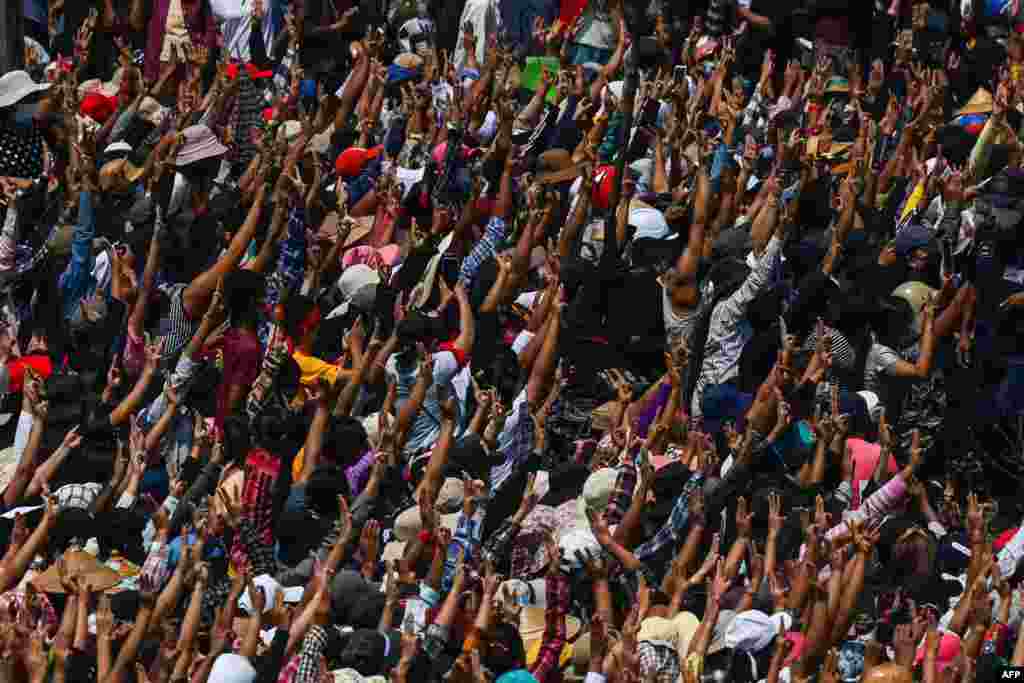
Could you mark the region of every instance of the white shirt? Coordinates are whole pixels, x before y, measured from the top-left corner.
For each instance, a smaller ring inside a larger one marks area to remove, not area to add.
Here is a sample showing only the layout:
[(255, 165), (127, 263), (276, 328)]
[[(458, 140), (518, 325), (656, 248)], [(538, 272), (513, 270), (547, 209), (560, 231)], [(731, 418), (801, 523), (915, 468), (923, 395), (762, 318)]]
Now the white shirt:
[(486, 46), (488, 36), (496, 34), (500, 31), (501, 23), (501, 16), (495, 0), (468, 0), (465, 6), (459, 22), (459, 33), (460, 37), (453, 58), (457, 70), (465, 67), (466, 53), (462, 43), (462, 26), (469, 22), (473, 25), (476, 38), (476, 55), (478, 62), (483, 63), (486, 55)]

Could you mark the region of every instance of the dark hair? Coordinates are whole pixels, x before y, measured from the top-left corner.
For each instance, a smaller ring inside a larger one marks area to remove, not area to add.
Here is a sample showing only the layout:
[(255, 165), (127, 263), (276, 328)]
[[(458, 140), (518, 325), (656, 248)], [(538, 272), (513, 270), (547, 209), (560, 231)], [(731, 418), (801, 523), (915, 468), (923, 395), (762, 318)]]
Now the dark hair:
[(889, 296), (880, 303), (880, 309), (873, 321), (872, 328), (880, 343), (897, 351), (906, 346), (910, 335), (914, 316), (913, 309), (907, 301), (899, 297)]
[(306, 485), (306, 497), (308, 507), (323, 518), (335, 518), (338, 513), (338, 504), (337, 499), (340, 494), (348, 497), (349, 491), (348, 482), (343, 470), (339, 467), (331, 465), (324, 465), (316, 468), (310, 477)]
[(808, 274), (800, 281), (797, 287), (797, 295), (790, 308), (787, 317), (787, 332), (796, 335), (801, 338), (806, 337), (813, 329), (817, 319), (826, 316), (831, 296), (837, 288), (830, 278), (819, 271)]
[(228, 416), (224, 422), (224, 452), (226, 461), (239, 463), (243, 461), (251, 448), (251, 441), (248, 420), (239, 416)]
[(442, 337), (445, 331), (445, 326), (443, 320), (428, 316), (418, 311), (412, 311), (397, 325), (396, 334), (400, 347), (407, 350), (417, 342), (423, 342), (427, 343)]
[(224, 282), (225, 304), (228, 310), (232, 314), (233, 322), (248, 322), (257, 313), (261, 295), (265, 287), (265, 277), (260, 273), (247, 270), (235, 270), (228, 274)]
[(305, 295), (297, 295), (290, 297), (284, 311), (284, 328), (289, 337), (296, 340), (299, 338), (301, 325), (306, 318), (317, 304), (313, 298)]
[(521, 666), (525, 663), (525, 649), (520, 632), (516, 626), (504, 622), (494, 625), (489, 642), (494, 643), (500, 642), (507, 646), (507, 652), (496, 653), (493, 647), (488, 649), (487, 658), (487, 665), (496, 678), (508, 671)]
[(349, 416), (340, 416), (332, 419), (329, 429), (329, 435), (328, 442), (330, 451), (336, 463), (343, 466), (353, 465), (368, 447), (368, 437), (365, 429), (360, 421)]
[(344, 667), (354, 669), (364, 676), (373, 675), (384, 673), (384, 664), (386, 649), (386, 636), (368, 628), (356, 630), (351, 634), (340, 656), (340, 660)]

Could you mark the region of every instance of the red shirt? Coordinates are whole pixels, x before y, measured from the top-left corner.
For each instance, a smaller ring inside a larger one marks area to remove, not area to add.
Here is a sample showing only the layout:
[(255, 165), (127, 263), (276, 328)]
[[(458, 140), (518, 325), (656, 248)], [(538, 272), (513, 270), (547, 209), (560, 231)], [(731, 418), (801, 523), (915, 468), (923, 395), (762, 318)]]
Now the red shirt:
[(257, 337), (249, 331), (232, 328), (225, 333), (222, 343), (223, 355), (223, 373), (221, 382), (218, 388), (217, 409), (215, 424), (221, 430), (229, 408), (228, 402), (232, 385), (247, 387), (255, 382), (259, 375), (261, 362), (261, 347)]

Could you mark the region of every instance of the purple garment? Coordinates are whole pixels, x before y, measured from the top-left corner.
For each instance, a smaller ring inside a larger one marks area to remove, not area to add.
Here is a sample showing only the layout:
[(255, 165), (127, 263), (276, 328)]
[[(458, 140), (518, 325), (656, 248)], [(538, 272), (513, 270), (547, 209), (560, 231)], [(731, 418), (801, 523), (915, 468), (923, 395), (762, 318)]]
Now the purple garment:
[(641, 437), (646, 437), (649, 426), (653, 423), (658, 411), (662, 408), (667, 405), (671, 392), (671, 384), (662, 382), (653, 400), (646, 405), (643, 412), (639, 417), (639, 433)]
[[(161, 65), (160, 60), (166, 29), (170, 0), (155, 0), (149, 19), (145, 57), (145, 78), (155, 81), (159, 78)], [(211, 49), (215, 47), (216, 37), (216, 25), (208, 0), (180, 0), (187, 30), (194, 44), (199, 44)]]
[(346, 477), (352, 497), (357, 497), (365, 487), (368, 481), (370, 471), (375, 463), (377, 455), (376, 452), (371, 450), (366, 452), (356, 463), (345, 470)]

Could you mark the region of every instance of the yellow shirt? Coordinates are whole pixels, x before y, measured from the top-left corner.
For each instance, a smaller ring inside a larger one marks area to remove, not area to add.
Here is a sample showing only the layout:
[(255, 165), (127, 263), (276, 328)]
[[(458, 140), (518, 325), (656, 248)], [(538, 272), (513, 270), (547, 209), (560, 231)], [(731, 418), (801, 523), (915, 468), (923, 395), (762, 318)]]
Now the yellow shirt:
[(295, 351), (293, 357), (300, 369), (301, 374), (300, 379), (301, 384), (305, 386), (314, 386), (319, 384), (321, 378), (326, 379), (332, 385), (336, 382), (341, 369), (339, 366), (327, 363), (315, 357), (307, 355), (299, 351)]

